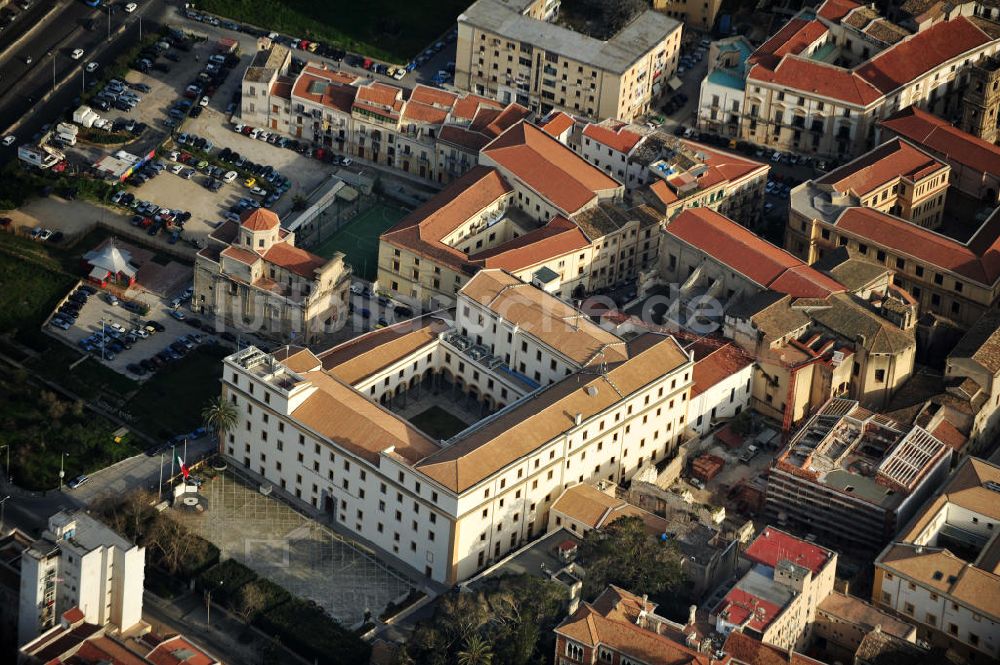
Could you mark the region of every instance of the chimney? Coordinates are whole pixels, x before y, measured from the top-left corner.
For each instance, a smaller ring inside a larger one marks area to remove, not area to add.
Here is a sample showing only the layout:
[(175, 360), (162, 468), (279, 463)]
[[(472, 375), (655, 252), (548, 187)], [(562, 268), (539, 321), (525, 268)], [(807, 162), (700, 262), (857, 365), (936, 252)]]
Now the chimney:
[(577, 412), (579, 413), (576, 413), (574, 419), (575, 425), (579, 426), (582, 422), (582, 413)]
[(697, 605), (692, 605), (689, 607), (688, 622), (688, 626), (692, 626), (695, 624), (696, 620)]

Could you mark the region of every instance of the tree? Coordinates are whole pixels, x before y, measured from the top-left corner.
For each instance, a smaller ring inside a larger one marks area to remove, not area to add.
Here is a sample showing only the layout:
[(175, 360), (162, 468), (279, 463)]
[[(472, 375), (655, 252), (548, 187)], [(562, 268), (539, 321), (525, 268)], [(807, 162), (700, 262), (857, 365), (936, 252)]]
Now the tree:
[(493, 658), (491, 646), (483, 637), (477, 634), (471, 634), (464, 642), (463, 650), (458, 652), (457, 657), (459, 665), (491, 665)]
[(205, 426), (214, 432), (218, 438), (219, 454), (223, 453), (225, 433), (236, 425), (238, 421), (238, 413), (235, 406), (220, 395), (210, 401), (203, 409), (201, 415)]
[(254, 619), (265, 607), (267, 598), (265, 592), (253, 581), (242, 586), (239, 590), (233, 606), (234, 611), (246, 625), (249, 625)]
[(580, 548), (581, 563), (587, 572), (584, 582), (584, 597), (593, 598), (609, 584), (619, 586), (632, 593), (655, 595), (678, 588), (684, 580), (680, 556), (674, 544), (662, 542), (648, 533), (645, 523), (638, 517), (629, 516), (617, 519), (599, 531), (595, 529), (588, 532), (584, 538)]

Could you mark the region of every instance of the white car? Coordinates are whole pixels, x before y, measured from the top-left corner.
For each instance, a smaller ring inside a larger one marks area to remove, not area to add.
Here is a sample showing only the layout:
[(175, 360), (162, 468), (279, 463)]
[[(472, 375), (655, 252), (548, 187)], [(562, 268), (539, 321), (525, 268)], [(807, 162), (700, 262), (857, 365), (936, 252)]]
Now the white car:
[(782, 153), (778, 151), (777, 151), (772, 154), (771, 160), (776, 163), (780, 162), (782, 159)]
[(125, 334), (126, 330), (122, 325), (116, 322), (108, 324), (107, 326), (121, 334)]
[(353, 162), (351, 158), (347, 157), (346, 157), (341, 161), (341, 165), (346, 166), (350, 166)]
[(95, 62), (91, 62), (86, 65), (86, 71), (89, 73), (95, 72), (99, 67), (99, 64)]
[(181, 164), (177, 164), (170, 168), (171, 172), (176, 175), (180, 175), (183, 170), (184, 170), (184, 166)]
[(206, 95), (201, 98), (199, 105), (202, 107), (206, 107), (208, 106), (210, 101), (210, 97)]
[(134, 12), (137, 8), (137, 4), (135, 3), (129, 3), (125, 5), (125, 12), (130, 13)]
[(52, 230), (47, 229), (43, 229), (41, 233), (39, 234), (38, 239), (42, 241), (47, 241), (53, 234)]
[(4, 137), (1, 143), (5, 146), (10, 146), (16, 141), (16, 137), (12, 134)]
[(233, 132), (241, 133), (244, 127), (244, 123), (236, 123), (233, 128)]
[(71, 54), (71, 58), (75, 60), (79, 60), (84, 54), (84, 50), (80, 48), (75, 48)]
[(224, 182), (229, 183), (233, 183), (238, 176), (238, 174), (236, 171), (229, 171), (222, 178)]

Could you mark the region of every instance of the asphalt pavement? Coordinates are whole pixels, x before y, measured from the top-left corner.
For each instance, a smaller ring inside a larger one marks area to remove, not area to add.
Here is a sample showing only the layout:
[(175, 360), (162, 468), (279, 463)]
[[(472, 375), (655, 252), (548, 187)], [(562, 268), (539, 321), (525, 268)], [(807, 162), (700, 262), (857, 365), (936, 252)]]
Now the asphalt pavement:
[[(87, 75), (83, 70), (87, 63), (96, 62), (103, 68), (138, 41), (141, 21), (143, 34), (157, 30), (166, 6), (164, 0), (147, 0), (132, 14), (120, 12), (111, 15), (109, 29), (108, 14), (88, 6), (79, 0), (72, 0), (61, 4), (15, 45), (0, 53), (0, 127), (3, 135), (14, 133), (18, 139), (13, 146), (0, 149), (0, 162), (16, 157), (16, 146), (26, 142), (46, 124), (58, 123), (60, 113), (71, 106), (84, 88)], [(84, 55), (77, 61), (69, 56), (76, 47), (84, 50)], [(102, 75), (100, 69), (92, 76)]]

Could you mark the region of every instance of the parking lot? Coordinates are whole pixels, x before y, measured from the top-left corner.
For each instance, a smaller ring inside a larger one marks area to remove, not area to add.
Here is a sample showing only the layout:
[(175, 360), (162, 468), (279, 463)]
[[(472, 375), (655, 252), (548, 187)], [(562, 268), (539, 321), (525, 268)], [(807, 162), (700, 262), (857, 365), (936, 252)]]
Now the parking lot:
[(45, 326), (48, 332), (78, 350), (84, 350), (84, 340), (91, 339), (90, 352), (95, 358), (101, 358), (101, 342), (95, 338), (99, 333), (104, 335), (105, 364), (114, 370), (140, 381), (151, 376), (150, 370), (136, 372), (128, 369), (130, 365), (140, 364), (162, 352), (169, 357), (155, 364), (163, 365), (180, 358), (197, 345), (215, 340), (215, 335), (192, 328), (188, 323), (177, 320), (171, 314), (170, 303), (152, 293), (130, 288), (128, 295), (130, 299), (148, 305), (150, 310), (145, 314), (130, 311), (123, 306), (123, 301), (112, 305), (109, 293), (100, 291), (90, 296), (80, 308), (75, 321), (64, 330), (50, 323)]

